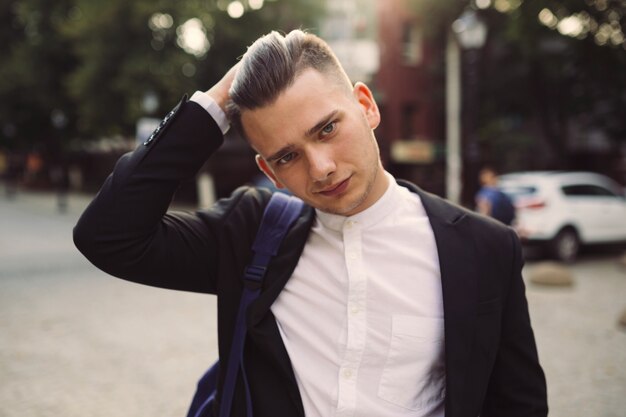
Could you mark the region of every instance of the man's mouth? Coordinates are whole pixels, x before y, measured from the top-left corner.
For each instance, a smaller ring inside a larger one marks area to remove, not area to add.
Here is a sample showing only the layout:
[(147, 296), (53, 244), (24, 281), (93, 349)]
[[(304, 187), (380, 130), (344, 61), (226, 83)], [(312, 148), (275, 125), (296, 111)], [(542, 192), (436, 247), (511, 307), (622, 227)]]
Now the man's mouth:
[(351, 177), (348, 177), (348, 178), (323, 190), (318, 192), (318, 193), (328, 197), (331, 197), (339, 195), (345, 192), (348, 187)]

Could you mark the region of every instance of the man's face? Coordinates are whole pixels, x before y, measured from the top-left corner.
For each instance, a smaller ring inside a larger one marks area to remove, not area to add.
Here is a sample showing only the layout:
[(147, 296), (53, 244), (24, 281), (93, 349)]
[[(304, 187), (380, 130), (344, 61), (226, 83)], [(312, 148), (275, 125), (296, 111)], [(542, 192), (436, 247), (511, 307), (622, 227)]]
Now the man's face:
[(242, 125), (251, 144), (258, 153), (257, 162), (261, 170), (280, 188), (284, 187), (312, 206), (326, 212), (349, 216), (368, 208), (385, 193), (387, 182), (380, 160), (378, 147), (372, 130), (380, 123), (380, 114), (369, 89), (363, 84), (358, 83), (351, 91), (349, 86), (343, 86), (330, 76), (308, 68), (297, 77), (293, 85), (280, 95), (274, 103), (254, 110), (242, 111)]

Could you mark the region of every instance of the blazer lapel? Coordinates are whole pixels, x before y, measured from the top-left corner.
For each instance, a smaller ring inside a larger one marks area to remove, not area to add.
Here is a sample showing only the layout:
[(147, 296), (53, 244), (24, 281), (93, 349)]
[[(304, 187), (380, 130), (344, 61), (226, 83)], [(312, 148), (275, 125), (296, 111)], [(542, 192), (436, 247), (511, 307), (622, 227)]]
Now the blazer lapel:
[(445, 412), (447, 417), (452, 417), (462, 414), (462, 399), (464, 395), (465, 374), (468, 366), (475, 329), (475, 310), (478, 294), (477, 281), (478, 268), (474, 241), (465, 210), (431, 194), (427, 193), (410, 183), (400, 183), (419, 195), (430, 220), (435, 237), (438, 252), (442, 284), (444, 315), (445, 356), (446, 372), (446, 395)]
[(303, 209), (303, 214), (294, 224), (288, 232), (283, 241), (277, 255), (270, 262), (263, 284), (262, 291), (259, 297), (250, 305), (248, 317), (248, 327), (254, 327), (263, 319), (282, 290), (291, 276), (296, 267), (305, 244), (315, 216), (315, 211), (310, 207), (305, 205)]
[(285, 237), (278, 253), (270, 262), (264, 281), (261, 294), (250, 306), (247, 314), (248, 335), (258, 349), (262, 350), (265, 357), (274, 362), (275, 369), (281, 372), (288, 381), (287, 388), (290, 398), (301, 411), (301, 415), (305, 415), (302, 406), (302, 402), (289, 357), (281, 337), (276, 321), (270, 309), (276, 299), (293, 273), (302, 252), (315, 216), (315, 210), (306, 205), (303, 210), (303, 214), (294, 224)]
[[(437, 247), (441, 274), (444, 312), (445, 357), (446, 371), (446, 416), (451, 417), (462, 415), (465, 377), (475, 330), (475, 308), (478, 296), (477, 281), (478, 268), (472, 232), (466, 219), (467, 213), (464, 209), (457, 207), (434, 195), (427, 193), (410, 183), (402, 181), (397, 182), (418, 194), (427, 213), (433, 230)], [(302, 252), (315, 216), (314, 210), (306, 205), (303, 213), (285, 237), (278, 255), (270, 263), (261, 294), (257, 300), (251, 304), (248, 313), (248, 335), (253, 339), (256, 346), (263, 350), (290, 382), (289, 392), (292, 400), (301, 407), (301, 401), (292, 367), (277, 326), (275, 319), (270, 310), (272, 304), (283, 289), (294, 270)]]

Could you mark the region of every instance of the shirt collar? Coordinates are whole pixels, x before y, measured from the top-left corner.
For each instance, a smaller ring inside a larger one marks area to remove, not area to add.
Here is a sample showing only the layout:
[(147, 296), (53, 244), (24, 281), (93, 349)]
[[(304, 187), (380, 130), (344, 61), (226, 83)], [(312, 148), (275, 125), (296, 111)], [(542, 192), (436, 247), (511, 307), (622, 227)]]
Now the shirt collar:
[(373, 205), (362, 211), (352, 216), (346, 216), (327, 213), (316, 209), (316, 216), (324, 227), (337, 231), (342, 231), (345, 222), (350, 221), (359, 223), (363, 227), (368, 227), (376, 224), (391, 214), (395, 207), (399, 207), (401, 198), (400, 187), (393, 176), (385, 171), (384, 173), (388, 180), (388, 186), (385, 192)]

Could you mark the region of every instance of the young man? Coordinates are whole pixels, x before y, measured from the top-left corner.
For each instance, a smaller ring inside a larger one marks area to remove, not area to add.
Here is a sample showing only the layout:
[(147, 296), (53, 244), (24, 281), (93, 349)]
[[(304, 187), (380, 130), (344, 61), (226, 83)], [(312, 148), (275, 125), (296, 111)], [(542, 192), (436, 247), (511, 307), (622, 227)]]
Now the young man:
[[(362, 82), (352, 85), (326, 43), (314, 36), (295, 30), (284, 37), (274, 32), (256, 41), (233, 69), (209, 91), (183, 99), (146, 143), (121, 159), (75, 228), (75, 244), (94, 264), (110, 274), (147, 285), (217, 294), (220, 361), (226, 364), (242, 285), (241, 272), (250, 260), (250, 248), (270, 193), (244, 187), (212, 208), (192, 214), (165, 212), (180, 181), (192, 177), (221, 142), (228, 125), (225, 113), (256, 150), (258, 167), (279, 187), (285, 187), (308, 204), (269, 266), (260, 298), (250, 308), (244, 358), (255, 416), (448, 416), (545, 416), (547, 412), (545, 379), (538, 360), (521, 277), (522, 262), (519, 243), (513, 231), (450, 204), (406, 182), (399, 183), (383, 169), (373, 131), (381, 117), (371, 92)], [(237, 385), (232, 416), (246, 415), (243, 386)]]

